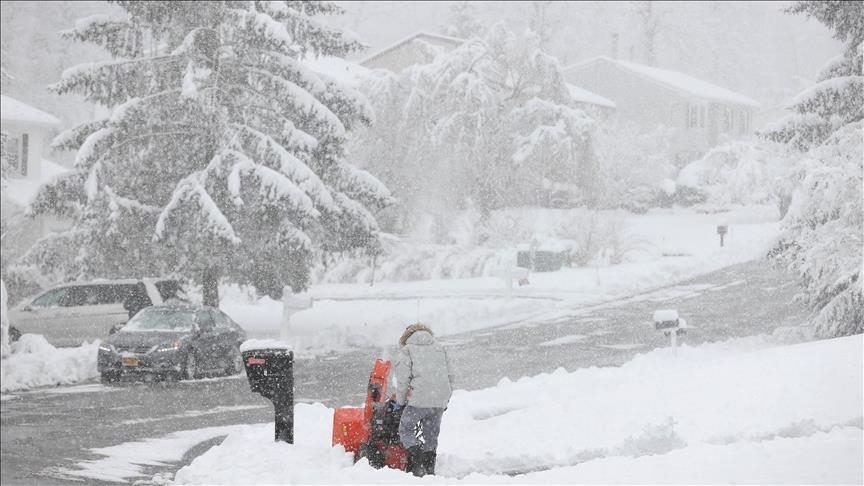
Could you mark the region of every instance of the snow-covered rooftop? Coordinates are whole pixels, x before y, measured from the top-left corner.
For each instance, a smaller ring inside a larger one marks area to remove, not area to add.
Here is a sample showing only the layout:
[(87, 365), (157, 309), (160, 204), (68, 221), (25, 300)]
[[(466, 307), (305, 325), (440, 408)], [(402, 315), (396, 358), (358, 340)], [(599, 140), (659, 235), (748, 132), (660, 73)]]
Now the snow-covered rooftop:
[(0, 95), (0, 118), (4, 122), (23, 122), (51, 126), (60, 125), (60, 120), (52, 115), (11, 97), (4, 95)]
[(305, 59), (301, 62), (310, 69), (318, 73), (326, 75), (340, 82), (350, 85), (355, 85), (364, 76), (370, 71), (367, 68), (356, 63), (341, 58), (327, 56), (323, 57)]
[(597, 94), (567, 82), (567, 88), (571, 97), (572, 97), (574, 101), (592, 104), (612, 108), (616, 106), (614, 102)]
[(565, 72), (575, 70), (599, 62), (608, 62), (633, 73), (660, 83), (677, 90), (682, 91), (694, 96), (724, 102), (755, 107), (761, 106), (758, 102), (748, 97), (680, 72), (653, 67), (633, 62), (614, 59), (604, 56), (598, 56), (577, 63), (566, 68)]
[(455, 47), (460, 45), (465, 42), (465, 39), (430, 33), (423, 31), (419, 31), (388, 46), (356, 62), (361, 65), (397, 48), (418, 38), (424, 38), (442, 41), (450, 43)]
[(39, 179), (23, 178), (19, 179), (17, 178), (7, 180), (8, 184), (4, 188), (3, 192), (8, 201), (20, 207), (25, 207), (32, 201), (41, 186), (46, 183), (63, 174), (67, 173), (69, 169), (47, 159), (42, 159), (41, 164), (41, 176)]

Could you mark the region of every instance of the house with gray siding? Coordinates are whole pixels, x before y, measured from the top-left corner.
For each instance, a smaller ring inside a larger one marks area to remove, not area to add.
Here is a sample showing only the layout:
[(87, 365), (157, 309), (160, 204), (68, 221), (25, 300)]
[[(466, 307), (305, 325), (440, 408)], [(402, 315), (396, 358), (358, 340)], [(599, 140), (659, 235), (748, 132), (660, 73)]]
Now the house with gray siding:
[(686, 74), (604, 56), (598, 56), (567, 67), (564, 71), (567, 81), (596, 93), (615, 103), (615, 116), (621, 121), (635, 123), (649, 130), (662, 126), (673, 128), (672, 143), (677, 163), (682, 165), (697, 158), (719, 143), (744, 136), (752, 132), (753, 116), (760, 103), (748, 97)]

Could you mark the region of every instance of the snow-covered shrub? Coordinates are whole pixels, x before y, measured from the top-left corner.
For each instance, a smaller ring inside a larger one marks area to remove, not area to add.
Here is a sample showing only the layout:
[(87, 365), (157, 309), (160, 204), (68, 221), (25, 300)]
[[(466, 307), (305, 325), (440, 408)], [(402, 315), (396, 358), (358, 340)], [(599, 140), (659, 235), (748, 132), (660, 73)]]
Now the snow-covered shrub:
[(663, 127), (648, 131), (630, 123), (605, 123), (598, 126), (593, 141), (594, 150), (597, 158), (602, 190), (598, 196), (598, 205), (605, 208), (625, 208), (638, 212), (644, 212), (653, 204), (666, 179), (673, 177), (675, 170), (670, 142), (671, 130)]
[(701, 158), (685, 166), (678, 174), (677, 185), (704, 191), (707, 196), (706, 203), (713, 205), (743, 205), (772, 203), (777, 204), (783, 215), (790, 196), (787, 181), (795, 172), (797, 156), (786, 147), (780, 144), (751, 139), (726, 143), (712, 149)]
[(605, 211), (601, 213), (596, 211), (581, 209), (568, 210), (556, 229), (556, 235), (562, 239), (570, 241), (569, 251), (571, 264), (578, 266), (584, 266), (594, 261), (603, 260), (607, 263), (617, 264), (622, 262), (626, 254), (634, 248), (634, 242), (627, 239), (624, 212), (613, 212)]
[(390, 282), (481, 277), (489, 275), (494, 268), (502, 265), (508, 256), (507, 252), (498, 251), (482, 247), (468, 247), (452, 245), (421, 244), (409, 241), (403, 241), (396, 244), (386, 244), (384, 253), (375, 259), (364, 256), (351, 257), (331, 261), (327, 266), (320, 265), (316, 270), (314, 277), (315, 283), (370, 283), (373, 279), (373, 272), (375, 282), (385, 281)]

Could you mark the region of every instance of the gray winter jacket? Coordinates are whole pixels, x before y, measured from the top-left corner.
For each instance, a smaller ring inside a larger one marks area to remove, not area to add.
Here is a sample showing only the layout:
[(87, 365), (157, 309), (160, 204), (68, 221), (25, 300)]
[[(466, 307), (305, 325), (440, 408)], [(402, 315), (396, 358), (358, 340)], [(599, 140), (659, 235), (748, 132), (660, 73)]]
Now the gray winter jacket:
[(420, 408), (446, 408), (452, 393), (452, 377), (445, 349), (437, 343), (429, 330), (424, 326), (415, 326), (418, 328), (410, 333), (407, 337), (403, 336), (404, 345), (400, 348), (398, 360), (395, 365), (395, 373), (397, 381), (397, 402), (402, 405), (409, 405)]

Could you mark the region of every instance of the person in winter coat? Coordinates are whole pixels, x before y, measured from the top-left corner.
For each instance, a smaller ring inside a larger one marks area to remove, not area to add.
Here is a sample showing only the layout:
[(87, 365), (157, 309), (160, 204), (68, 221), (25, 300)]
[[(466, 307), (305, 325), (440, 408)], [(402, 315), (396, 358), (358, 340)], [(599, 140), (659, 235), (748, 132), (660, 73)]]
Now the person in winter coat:
[[(417, 476), (434, 473), (437, 451), (437, 443), (443, 412), (447, 408), (452, 392), (452, 377), (445, 349), (435, 341), (432, 331), (424, 324), (418, 323), (408, 326), (399, 341), (399, 356), (395, 366), (395, 374), (397, 382), (396, 406), (403, 409), (399, 427), (399, 437), (408, 454), (408, 463), (407, 470)], [(415, 430), (419, 424), (422, 433), (415, 436)]]

